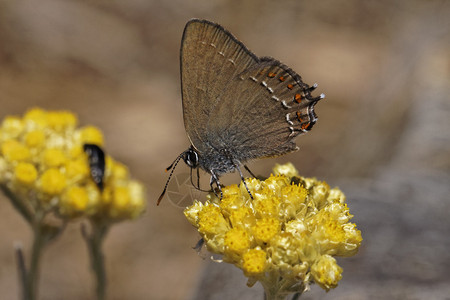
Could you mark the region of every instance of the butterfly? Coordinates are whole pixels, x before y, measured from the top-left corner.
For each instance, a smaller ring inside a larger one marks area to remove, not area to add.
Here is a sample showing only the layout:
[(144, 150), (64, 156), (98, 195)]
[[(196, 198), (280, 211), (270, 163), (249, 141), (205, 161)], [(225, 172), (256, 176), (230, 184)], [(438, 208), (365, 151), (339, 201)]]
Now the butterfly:
[(310, 86), (302, 81), (301, 77), (291, 69), (277, 60), (270, 57), (256, 57), (246, 46), (220, 25), (206, 20), (192, 19), (186, 24), (183, 34), (180, 51), (181, 69), (182, 103), (185, 129), (191, 144), (187, 150), (181, 153), (166, 170), (172, 169), (163, 192), (156, 203), (159, 204), (166, 191), (168, 183), (178, 162), (182, 159), (192, 169), (200, 168), (211, 175), (210, 185), (216, 184), (221, 193), (219, 177), (223, 174), (237, 170), (247, 188), (241, 168), (242, 164), (249, 172), (245, 162), (255, 159), (279, 156), (298, 150), (294, 140), (296, 136), (310, 131), (318, 119), (314, 111), (314, 106), (319, 100), (325, 98), (324, 94), (315, 97), (310, 94), (318, 85)]

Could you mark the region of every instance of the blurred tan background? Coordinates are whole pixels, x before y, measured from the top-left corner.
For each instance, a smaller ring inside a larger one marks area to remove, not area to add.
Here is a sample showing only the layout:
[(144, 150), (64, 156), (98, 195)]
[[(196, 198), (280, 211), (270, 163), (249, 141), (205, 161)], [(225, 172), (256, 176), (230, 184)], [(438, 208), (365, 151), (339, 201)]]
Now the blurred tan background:
[[(274, 163), (292, 161), (303, 175), (318, 177), (341, 187), (348, 196), (348, 204), (364, 240), (358, 256), (339, 260), (344, 269), (343, 279), (336, 290), (326, 293), (315, 285), (304, 299), (449, 299), (450, 291), (450, 195), (450, 1), (365, 1), (347, 0), (305, 1), (238, 1), (234, 0), (184, 1), (133, 0), (123, 1), (53, 0), (0, 0), (0, 119), (12, 114), (22, 115), (29, 107), (38, 106), (47, 109), (67, 109), (77, 113), (81, 123), (99, 126), (105, 132), (107, 153), (130, 167), (132, 175), (146, 184), (148, 191), (148, 210), (141, 219), (113, 226), (104, 246), (109, 284), (108, 299), (263, 299), (260, 287), (247, 288), (241, 272), (225, 265), (214, 265), (198, 256), (192, 248), (198, 240), (198, 235), (185, 219), (180, 208), (165, 199), (159, 207), (154, 204), (168, 177), (164, 170), (176, 156), (189, 146), (182, 119), (179, 73), (179, 46), (184, 25), (191, 18), (207, 18), (226, 27), (259, 56), (273, 56), (296, 70), (308, 84), (319, 83), (318, 93), (326, 93), (326, 98), (315, 107), (320, 120), (310, 133), (297, 139), (300, 151), (280, 158), (255, 161), (249, 165), (255, 173), (268, 175)], [(72, 223), (61, 238), (47, 248), (43, 256), (39, 299), (94, 299), (94, 287), (86, 250), (80, 235), (79, 223)], [(19, 299), (13, 245), (20, 241), (28, 251), (31, 237), (29, 229), (4, 196), (0, 194), (0, 299)], [(223, 179), (228, 183), (238, 183), (238, 175), (232, 174)], [(188, 173), (188, 167), (180, 166), (176, 173)]]

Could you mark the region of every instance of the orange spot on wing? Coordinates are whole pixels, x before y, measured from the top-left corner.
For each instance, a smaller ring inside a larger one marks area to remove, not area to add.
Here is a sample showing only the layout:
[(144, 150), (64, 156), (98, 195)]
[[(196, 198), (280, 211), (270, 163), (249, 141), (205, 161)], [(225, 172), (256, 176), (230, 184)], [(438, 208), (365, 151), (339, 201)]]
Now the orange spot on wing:
[(300, 112), (296, 112), (297, 117), (301, 125), (300, 125), (302, 130), (306, 130), (308, 131), (313, 127), (311, 126), (315, 124), (305, 120), (307, 120), (306, 118), (304, 121)]
[(282, 76), (280, 76), (279, 79), (282, 83), (283, 82), (285, 81), (285, 78)]
[(302, 124), (301, 127), (302, 130), (309, 130), (310, 124), (309, 122)]
[(276, 76), (276, 74), (272, 72), (271, 71), (268, 75), (268, 77), (272, 78)]
[(295, 94), (294, 99), (297, 103), (300, 103), (301, 102), (301, 98), (302, 98), (300, 94), (296, 93), (298, 94)]
[(293, 89), (293, 85), (292, 84), (288, 84), (287, 87), (288, 89), (292, 90)]

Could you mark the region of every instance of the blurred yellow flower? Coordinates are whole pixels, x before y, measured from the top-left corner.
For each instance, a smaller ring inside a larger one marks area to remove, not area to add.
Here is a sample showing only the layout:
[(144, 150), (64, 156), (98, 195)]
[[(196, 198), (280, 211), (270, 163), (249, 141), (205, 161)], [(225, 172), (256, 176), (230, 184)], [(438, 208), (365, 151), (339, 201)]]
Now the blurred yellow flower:
[[(39, 262), (42, 251), (49, 242), (57, 238), (64, 229), (67, 222), (76, 218), (86, 218), (90, 227), (89, 231), (82, 225), (83, 238), (86, 242), (91, 257), (91, 267), (96, 277), (98, 299), (103, 299), (105, 294), (105, 274), (102, 244), (110, 227), (115, 223), (123, 220), (139, 218), (146, 206), (144, 186), (140, 183), (131, 179), (128, 168), (103, 152), (104, 139), (101, 130), (93, 126), (77, 127), (78, 119), (74, 114), (68, 111), (46, 111), (37, 107), (26, 112), (23, 117), (7, 116), (0, 124), (0, 189), (11, 202), (13, 206), (32, 227), (33, 239), (28, 267), (19, 265), (24, 296), (27, 299), (36, 299), (36, 294)], [(17, 254), (23, 256), (21, 247), (17, 247)], [(50, 215), (62, 219), (57, 223)]]
[(25, 161), (29, 160), (30, 156), (30, 152), (28, 148), (20, 142), (16, 140), (14, 140), (8, 139), (1, 144), (1, 151), (3, 156), (6, 160), (10, 162), (19, 161)]
[(54, 167), (58, 167), (62, 165), (66, 162), (66, 159), (65, 154), (62, 149), (51, 148), (43, 150), (43, 155), (42, 162), (47, 168)]
[(88, 158), (83, 149), (84, 143), (89, 143), (103, 146), (104, 140), (102, 132), (94, 126), (87, 126), (77, 129), (78, 119), (74, 114), (68, 111), (46, 111), (37, 107), (26, 112), (23, 117), (9, 116), (2, 121), (0, 128), (0, 184), (3, 189), (7, 189), (11, 195), (15, 195), (14, 200), (23, 207), (22, 211), (34, 209), (29, 215), (33, 215), (40, 209), (45, 212), (52, 210), (58, 213), (62, 218), (69, 219), (82, 216), (110, 222), (137, 218), (145, 209), (145, 192), (143, 186), (138, 182), (130, 179), (128, 168), (106, 154), (106, 167), (103, 182), (106, 189), (103, 193), (98, 189), (91, 177)]
[(63, 191), (66, 186), (66, 179), (59, 169), (53, 168), (52, 168), (43, 172), (40, 179), (40, 189), (45, 193), (51, 195), (55, 195), (59, 194)]
[(85, 144), (95, 144), (99, 146), (103, 146), (104, 141), (102, 132), (96, 127), (92, 126), (87, 126), (81, 129), (81, 135), (82, 143)]
[(30, 148), (35, 148), (39, 147), (43, 145), (45, 141), (45, 135), (43, 131), (41, 130), (32, 130), (34, 131), (27, 132), (24, 136), (24, 140), (26, 145)]
[(36, 169), (33, 164), (27, 163), (23, 163), (23, 162), (16, 165), (15, 168), (14, 174), (17, 181), (25, 185), (30, 185), (34, 183), (37, 177), (38, 173)]
[(326, 290), (334, 288), (342, 277), (342, 270), (337, 264), (333, 256), (350, 256), (356, 253), (362, 241), (361, 233), (354, 224), (349, 222), (352, 217), (346, 204), (344, 194), (337, 188), (330, 188), (327, 183), (311, 178), (301, 178), (292, 164), (274, 166), (273, 175), (263, 181), (253, 178), (246, 179), (247, 185), (253, 196), (252, 200), (243, 184), (222, 187), (223, 197), (221, 201), (213, 192), (209, 194), (205, 203), (197, 201), (184, 211), (186, 217), (193, 226), (197, 228), (209, 251), (223, 256), (223, 261), (231, 263), (242, 269), (244, 273), (249, 279), (249, 286), (259, 281), (270, 294), (274, 295), (274, 289), (281, 288), (275, 292), (280, 295), (296, 292), (300, 293), (307, 289), (312, 281)]
[(77, 186), (71, 186), (65, 193), (62, 198), (61, 202), (61, 206), (64, 214), (70, 214), (86, 210), (89, 200), (88, 194), (85, 188)]

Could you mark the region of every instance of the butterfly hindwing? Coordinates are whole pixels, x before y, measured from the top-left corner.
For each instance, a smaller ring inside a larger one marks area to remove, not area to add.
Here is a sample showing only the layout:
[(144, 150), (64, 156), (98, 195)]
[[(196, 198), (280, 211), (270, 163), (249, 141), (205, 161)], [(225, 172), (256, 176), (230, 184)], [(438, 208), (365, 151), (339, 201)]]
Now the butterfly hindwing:
[(309, 86), (302, 82), (300, 76), (286, 66), (271, 58), (262, 58), (257, 64), (244, 71), (228, 83), (226, 88), (227, 92), (222, 95), (220, 102), (211, 113), (207, 129), (210, 134), (218, 137), (230, 152), (234, 152), (237, 159), (244, 161), (248, 159), (281, 155), (298, 149), (293, 141), (296, 136), (310, 130), (316, 121), (316, 116), (314, 112), (314, 105), (321, 97), (312, 98)]

